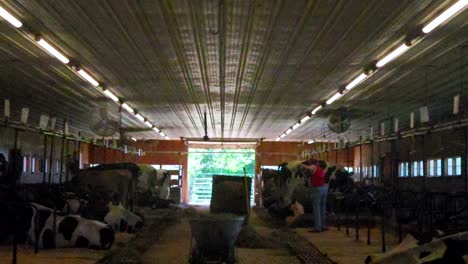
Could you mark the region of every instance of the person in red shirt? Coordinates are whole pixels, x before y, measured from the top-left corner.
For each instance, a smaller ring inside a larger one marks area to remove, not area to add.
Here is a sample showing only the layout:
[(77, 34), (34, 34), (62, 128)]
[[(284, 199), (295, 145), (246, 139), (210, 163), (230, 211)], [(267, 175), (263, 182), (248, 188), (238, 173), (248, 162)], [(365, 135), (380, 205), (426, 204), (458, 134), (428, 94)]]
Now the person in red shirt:
[(311, 232), (319, 232), (326, 231), (327, 229), (325, 221), (326, 219), (326, 200), (328, 193), (328, 186), (325, 182), (325, 173), (327, 166), (326, 162), (322, 160), (316, 161), (312, 160), (302, 164), (304, 170), (307, 171), (308, 177), (308, 185), (311, 189), (311, 195), (313, 207), (314, 221), (314, 228)]

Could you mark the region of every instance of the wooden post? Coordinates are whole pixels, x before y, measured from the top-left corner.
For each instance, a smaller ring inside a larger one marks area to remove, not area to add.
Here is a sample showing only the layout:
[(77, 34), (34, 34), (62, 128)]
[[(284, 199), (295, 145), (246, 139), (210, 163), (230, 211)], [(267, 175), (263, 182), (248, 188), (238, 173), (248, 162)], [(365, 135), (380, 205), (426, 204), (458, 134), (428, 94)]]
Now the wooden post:
[(335, 164), (337, 167), (338, 163), (338, 148), (335, 148)]
[(47, 161), (47, 140), (48, 136), (46, 134), (42, 134), (44, 135), (44, 143), (43, 160), (43, 181), (41, 182), (45, 183), (46, 181), (46, 177), (47, 171), (46, 173)]
[(49, 166), (48, 181), (49, 186), (51, 183), (52, 164), (54, 151), (54, 138), (55, 137), (51, 136), (51, 144), (49, 160)]
[(59, 184), (62, 184), (62, 180), (63, 166), (63, 162), (65, 147), (65, 142), (66, 138), (65, 133), (62, 138), (61, 150), (60, 165), (59, 174)]
[(371, 140), (370, 145), (370, 155), (371, 171), (371, 180), (373, 186), (374, 184), (375, 171), (374, 166), (375, 166), (374, 161), (374, 144), (373, 140)]
[(362, 156), (363, 158), (362, 151), (362, 143), (361, 141), (359, 147), (360, 163), (359, 162), (360, 170), (360, 180), (362, 183), (363, 179), (363, 165)]
[[(17, 234), (19, 230), (18, 225), (19, 216), (15, 215), (14, 217), (16, 221), (14, 223), (13, 232), (14, 230), (13, 237), (13, 258), (12, 260), (13, 264), (17, 264), (17, 255), (18, 241)], [(15, 154), (17, 152), (18, 142), (18, 129), (14, 128), (14, 146), (13, 150)], [(11, 185), (10, 187), (13, 192), (16, 193), (16, 184), (18, 180), (19, 179), (14, 179), (14, 181), (11, 181)], [(12, 164), (12, 168), (17, 168), (16, 162), (16, 158), (13, 158), (10, 162), (14, 164)]]
[(69, 173), (68, 162), (70, 162), (68, 152), (69, 154), (68, 144), (69, 146), (69, 141), (67, 138), (65, 141), (65, 149), (66, 157), (67, 157), (65, 161), (66, 165), (64, 166), (66, 166), (65, 177), (65, 182), (68, 182), (69, 180)]
[(462, 160), (462, 173), (464, 177), (465, 189), (464, 187), (465, 192), (468, 192), (468, 168), (467, 164), (468, 154), (468, 127), (465, 127), (464, 132), (464, 154)]
[(423, 192), (425, 197), (426, 189), (426, 179), (428, 175), (427, 165), (427, 161), (425, 153), (425, 135), (422, 135), (422, 148), (423, 166)]

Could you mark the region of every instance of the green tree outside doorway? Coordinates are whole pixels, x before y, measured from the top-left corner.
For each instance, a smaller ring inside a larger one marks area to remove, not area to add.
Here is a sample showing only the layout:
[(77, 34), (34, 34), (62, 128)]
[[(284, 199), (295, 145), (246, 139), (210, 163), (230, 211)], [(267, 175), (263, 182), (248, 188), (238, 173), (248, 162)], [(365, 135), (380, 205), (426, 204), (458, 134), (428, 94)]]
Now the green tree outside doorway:
[[(190, 148), (188, 155), (189, 197), (190, 195), (190, 202), (194, 204), (209, 204), (211, 199), (212, 175), (221, 175), (244, 176), (244, 167), (246, 168), (246, 176), (253, 177), (255, 173), (255, 149), (200, 149)], [(251, 201), (253, 201), (254, 187), (252, 183), (252, 194)]]

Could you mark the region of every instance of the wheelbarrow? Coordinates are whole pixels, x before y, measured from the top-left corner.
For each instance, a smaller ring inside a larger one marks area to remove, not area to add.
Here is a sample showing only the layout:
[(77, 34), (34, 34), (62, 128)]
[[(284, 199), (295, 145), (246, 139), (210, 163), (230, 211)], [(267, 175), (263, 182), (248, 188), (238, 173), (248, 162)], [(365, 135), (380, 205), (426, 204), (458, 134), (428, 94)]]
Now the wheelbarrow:
[(190, 220), (191, 232), (191, 256), (188, 263), (194, 264), (217, 263), (225, 263), (230, 264), (235, 263), (235, 242), (245, 220), (244, 216), (240, 216), (221, 214), (214, 214), (212, 215), (204, 216)]

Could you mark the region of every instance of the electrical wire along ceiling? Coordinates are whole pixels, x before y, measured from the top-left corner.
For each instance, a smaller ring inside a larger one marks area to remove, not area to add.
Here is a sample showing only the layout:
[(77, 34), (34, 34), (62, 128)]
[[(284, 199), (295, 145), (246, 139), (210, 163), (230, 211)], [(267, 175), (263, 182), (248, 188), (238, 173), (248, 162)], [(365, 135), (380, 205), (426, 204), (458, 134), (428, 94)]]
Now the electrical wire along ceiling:
[[(213, 138), (266, 138), (272, 140), (303, 140), (341, 137), (356, 138), (390, 117), (400, 119), (400, 129), (408, 126), (410, 113), (426, 105), (432, 119), (439, 120), (450, 110), (453, 96), (459, 94), (463, 103), (466, 96), (460, 92), (467, 83), (468, 29), (467, 1), (391, 0), (370, 1), (344, 0), (327, 1), (285, 0), (268, 1), (226, 0), (174, 1), (13, 0), (0, 2), (0, 63), (0, 99), (10, 98), (14, 115), (24, 106), (30, 106), (32, 122), (38, 122), (41, 112), (69, 120), (71, 130), (93, 133), (91, 127), (103, 116), (120, 120), (120, 127), (136, 138), (202, 137), (204, 133), (204, 112), (207, 112), (208, 135)], [(351, 124), (343, 126), (344, 117)], [(328, 120), (339, 120), (338, 126)]]

